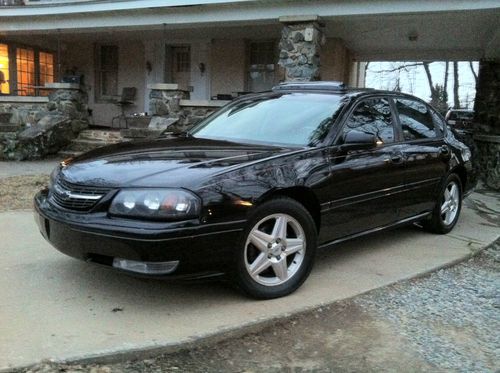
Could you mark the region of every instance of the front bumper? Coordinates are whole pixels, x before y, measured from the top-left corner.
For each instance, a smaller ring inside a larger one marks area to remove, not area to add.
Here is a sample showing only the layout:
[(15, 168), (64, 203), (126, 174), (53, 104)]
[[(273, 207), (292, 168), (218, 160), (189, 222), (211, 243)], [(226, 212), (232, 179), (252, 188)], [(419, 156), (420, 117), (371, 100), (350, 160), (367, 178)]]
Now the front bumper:
[[(192, 221), (187, 222), (163, 223), (136, 221), (124, 219), (109, 219), (105, 213), (95, 214), (87, 214), (67, 212), (54, 208), (47, 200), (47, 191), (41, 191), (34, 197), (35, 219), (42, 235), (58, 250), (67, 255), (82, 260), (112, 267), (113, 259), (118, 258), (143, 262), (160, 262), (179, 261), (176, 271), (167, 277), (182, 276), (188, 274), (224, 271), (225, 267), (230, 263), (245, 222), (241, 221), (219, 224), (202, 224)], [(150, 277), (164, 277), (156, 274)]]

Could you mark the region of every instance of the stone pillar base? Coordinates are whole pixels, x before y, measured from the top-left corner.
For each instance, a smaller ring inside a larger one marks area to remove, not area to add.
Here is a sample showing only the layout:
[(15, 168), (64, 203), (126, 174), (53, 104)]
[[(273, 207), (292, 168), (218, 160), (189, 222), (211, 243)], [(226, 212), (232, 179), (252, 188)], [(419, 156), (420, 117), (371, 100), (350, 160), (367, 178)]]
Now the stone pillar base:
[(478, 154), (477, 154), (480, 173), (483, 180), (488, 187), (498, 191), (500, 191), (500, 135), (495, 136), (493, 135), (474, 135), (474, 141), (478, 149)]

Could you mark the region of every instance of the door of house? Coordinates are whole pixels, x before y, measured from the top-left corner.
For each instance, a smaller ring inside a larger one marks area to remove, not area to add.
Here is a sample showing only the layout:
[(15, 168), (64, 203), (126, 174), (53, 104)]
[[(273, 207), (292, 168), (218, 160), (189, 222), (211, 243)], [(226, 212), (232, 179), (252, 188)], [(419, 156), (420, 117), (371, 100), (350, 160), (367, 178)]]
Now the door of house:
[(187, 87), (191, 86), (191, 51), (190, 46), (182, 45), (166, 46), (166, 70), (165, 72), (166, 82), (179, 84), (180, 86)]

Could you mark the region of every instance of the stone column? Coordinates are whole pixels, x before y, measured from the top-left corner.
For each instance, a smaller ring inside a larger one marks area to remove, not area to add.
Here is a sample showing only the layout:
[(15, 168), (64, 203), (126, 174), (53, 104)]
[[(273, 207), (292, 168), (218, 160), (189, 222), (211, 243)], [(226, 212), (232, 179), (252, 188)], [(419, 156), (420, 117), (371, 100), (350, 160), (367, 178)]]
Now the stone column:
[(48, 110), (53, 114), (61, 115), (65, 116), (71, 120), (71, 125), (75, 132), (87, 127), (89, 119), (88, 104), (88, 95), (79, 84), (73, 83), (46, 83), (45, 88), (54, 90), (48, 96), (49, 101), (47, 105)]
[(278, 63), (284, 70), (284, 81), (309, 81), (320, 80), (320, 59), (319, 57), (321, 45), (324, 44), (325, 39), (319, 23), (319, 16), (294, 17), (280, 17), (279, 21), (284, 24), (279, 45), (280, 50)]
[(188, 91), (183, 89), (177, 84), (156, 83), (148, 85), (148, 89), (151, 89), (149, 96), (150, 100), (149, 107), (149, 111), (152, 116), (173, 116), (180, 111), (179, 103), (181, 99), (188, 99)]
[(476, 88), (476, 96), (474, 109), (475, 113), (474, 123), (474, 140), (478, 149), (478, 158), (480, 169), (480, 175), (486, 185), (495, 190), (500, 190), (500, 60), (481, 60), (479, 66), (479, 77), (478, 84)]
[(180, 101), (188, 98), (189, 92), (181, 87), (177, 84), (157, 83), (153, 84), (149, 84), (147, 88), (151, 90), (149, 96), (149, 110), (152, 117), (147, 130), (153, 133), (160, 133), (168, 129), (177, 132), (182, 132), (180, 117), (183, 115), (183, 111), (180, 105)]

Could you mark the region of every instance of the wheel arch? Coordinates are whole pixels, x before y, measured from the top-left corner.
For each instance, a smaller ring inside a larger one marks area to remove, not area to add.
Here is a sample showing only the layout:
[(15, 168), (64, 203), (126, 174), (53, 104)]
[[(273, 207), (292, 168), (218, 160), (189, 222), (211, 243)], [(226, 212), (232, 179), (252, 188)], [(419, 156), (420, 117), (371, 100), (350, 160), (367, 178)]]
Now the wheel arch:
[(287, 197), (293, 199), (298, 202), (309, 212), (315, 223), (318, 234), (321, 226), (321, 207), (319, 202), (314, 192), (310, 188), (299, 186), (285, 188), (272, 190), (264, 195), (258, 200), (258, 204), (260, 204), (274, 198), (281, 196)]
[(467, 185), (468, 180), (467, 179), (467, 172), (464, 166), (460, 165), (459, 165), (455, 167), (450, 171), (450, 174), (454, 173), (455, 174), (460, 178), (460, 181), (462, 185), (462, 192), (465, 192)]

